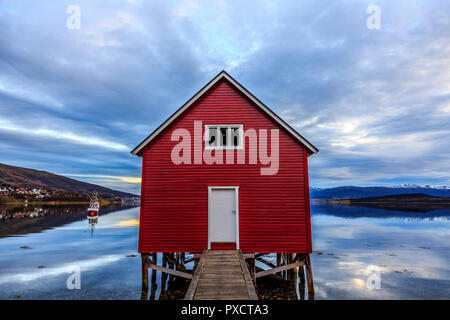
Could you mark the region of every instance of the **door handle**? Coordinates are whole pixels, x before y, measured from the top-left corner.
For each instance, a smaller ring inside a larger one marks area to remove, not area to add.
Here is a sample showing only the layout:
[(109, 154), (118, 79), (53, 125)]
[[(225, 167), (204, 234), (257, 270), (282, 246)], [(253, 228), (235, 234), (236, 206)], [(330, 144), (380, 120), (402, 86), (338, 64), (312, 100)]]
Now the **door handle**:
[(232, 210), (232, 213), (235, 214), (236, 214), (236, 210)]

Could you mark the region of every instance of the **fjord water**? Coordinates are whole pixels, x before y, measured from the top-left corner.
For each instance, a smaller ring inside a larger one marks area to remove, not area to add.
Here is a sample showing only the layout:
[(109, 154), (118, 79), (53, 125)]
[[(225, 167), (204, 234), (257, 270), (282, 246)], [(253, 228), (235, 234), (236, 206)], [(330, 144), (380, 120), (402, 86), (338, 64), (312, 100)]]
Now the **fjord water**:
[[(450, 299), (450, 210), (434, 212), (409, 212), (345, 206), (311, 205), (312, 215), (313, 253), (311, 257), (317, 299)], [(92, 234), (86, 220), (80, 215), (79, 220), (62, 224), (58, 221), (53, 228), (30, 228), (30, 233), (0, 234), (0, 299), (141, 299), (141, 264), (137, 249), (139, 207), (129, 208), (118, 207), (109, 209), (110, 213), (100, 216), (98, 224)], [(81, 271), (81, 289), (68, 290), (66, 280), (75, 274), (76, 267)], [(172, 295), (161, 294), (161, 275), (158, 271), (154, 298), (180, 298), (183, 292)], [(380, 289), (369, 289), (366, 283), (368, 278), (374, 274), (374, 270), (378, 270), (380, 275)], [(272, 294), (265, 292), (264, 298), (288, 297), (274, 287)], [(70, 208), (61, 208), (62, 213), (67, 213)], [(4, 224), (0, 230), (6, 230)], [(0, 222), (6, 224), (12, 221)], [(265, 258), (271, 260), (274, 256)]]

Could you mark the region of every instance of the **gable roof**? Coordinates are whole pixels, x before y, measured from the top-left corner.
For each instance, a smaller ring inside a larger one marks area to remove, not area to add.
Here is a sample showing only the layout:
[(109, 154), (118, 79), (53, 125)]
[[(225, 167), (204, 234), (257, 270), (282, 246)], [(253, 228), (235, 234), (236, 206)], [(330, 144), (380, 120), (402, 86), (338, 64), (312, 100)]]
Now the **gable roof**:
[(271, 118), (290, 133), (295, 138), (305, 146), (313, 154), (317, 153), (319, 150), (315, 147), (294, 129), (259, 100), (251, 93), (225, 71), (223, 70), (208, 83), (172, 115), (137, 146), (130, 152), (134, 155), (138, 155), (139, 152), (168, 126), (186, 110), (192, 105), (205, 93), (219, 81), (223, 78), (227, 80), (261, 109)]

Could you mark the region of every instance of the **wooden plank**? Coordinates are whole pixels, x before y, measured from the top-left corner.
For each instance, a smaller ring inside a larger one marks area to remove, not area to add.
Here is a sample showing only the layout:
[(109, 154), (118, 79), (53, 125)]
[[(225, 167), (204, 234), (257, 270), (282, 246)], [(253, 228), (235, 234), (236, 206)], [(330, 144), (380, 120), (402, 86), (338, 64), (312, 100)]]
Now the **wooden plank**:
[(244, 259), (254, 259), (255, 258), (255, 254), (243, 254)]
[(304, 262), (302, 261), (298, 261), (287, 265), (285, 265), (275, 268), (258, 272), (256, 274), (256, 278), (273, 274), (283, 271), (291, 269), (299, 266), (303, 266)]
[(206, 250), (205, 250), (200, 258), (200, 260), (195, 271), (193, 278), (185, 295), (184, 300), (193, 300), (193, 299), (202, 270), (206, 257), (208, 251)]
[(248, 269), (247, 263), (246, 263), (241, 250), (238, 250), (238, 254), (240, 262), (241, 262), (241, 266), (243, 273), (245, 282), (247, 287), (248, 293), (250, 300), (258, 300), (258, 299), (254, 285)]
[(168, 268), (160, 266), (154, 264), (149, 262), (148, 264), (147, 262), (147, 267), (150, 268), (154, 270), (158, 270), (172, 275), (188, 279), (192, 279), (193, 277), (191, 274), (183, 272)]
[(241, 251), (233, 250), (205, 250), (201, 258), (185, 297), (186, 300), (216, 300), (225, 299), (230, 300), (257, 299), (256, 291), (250, 276), (246, 262)]

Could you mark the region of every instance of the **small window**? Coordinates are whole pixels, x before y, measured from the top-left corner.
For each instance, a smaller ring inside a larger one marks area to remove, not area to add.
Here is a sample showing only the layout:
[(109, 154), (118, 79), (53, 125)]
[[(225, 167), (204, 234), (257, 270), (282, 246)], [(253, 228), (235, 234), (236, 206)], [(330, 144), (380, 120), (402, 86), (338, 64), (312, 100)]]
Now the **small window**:
[(205, 125), (205, 148), (210, 149), (243, 149), (243, 125)]

